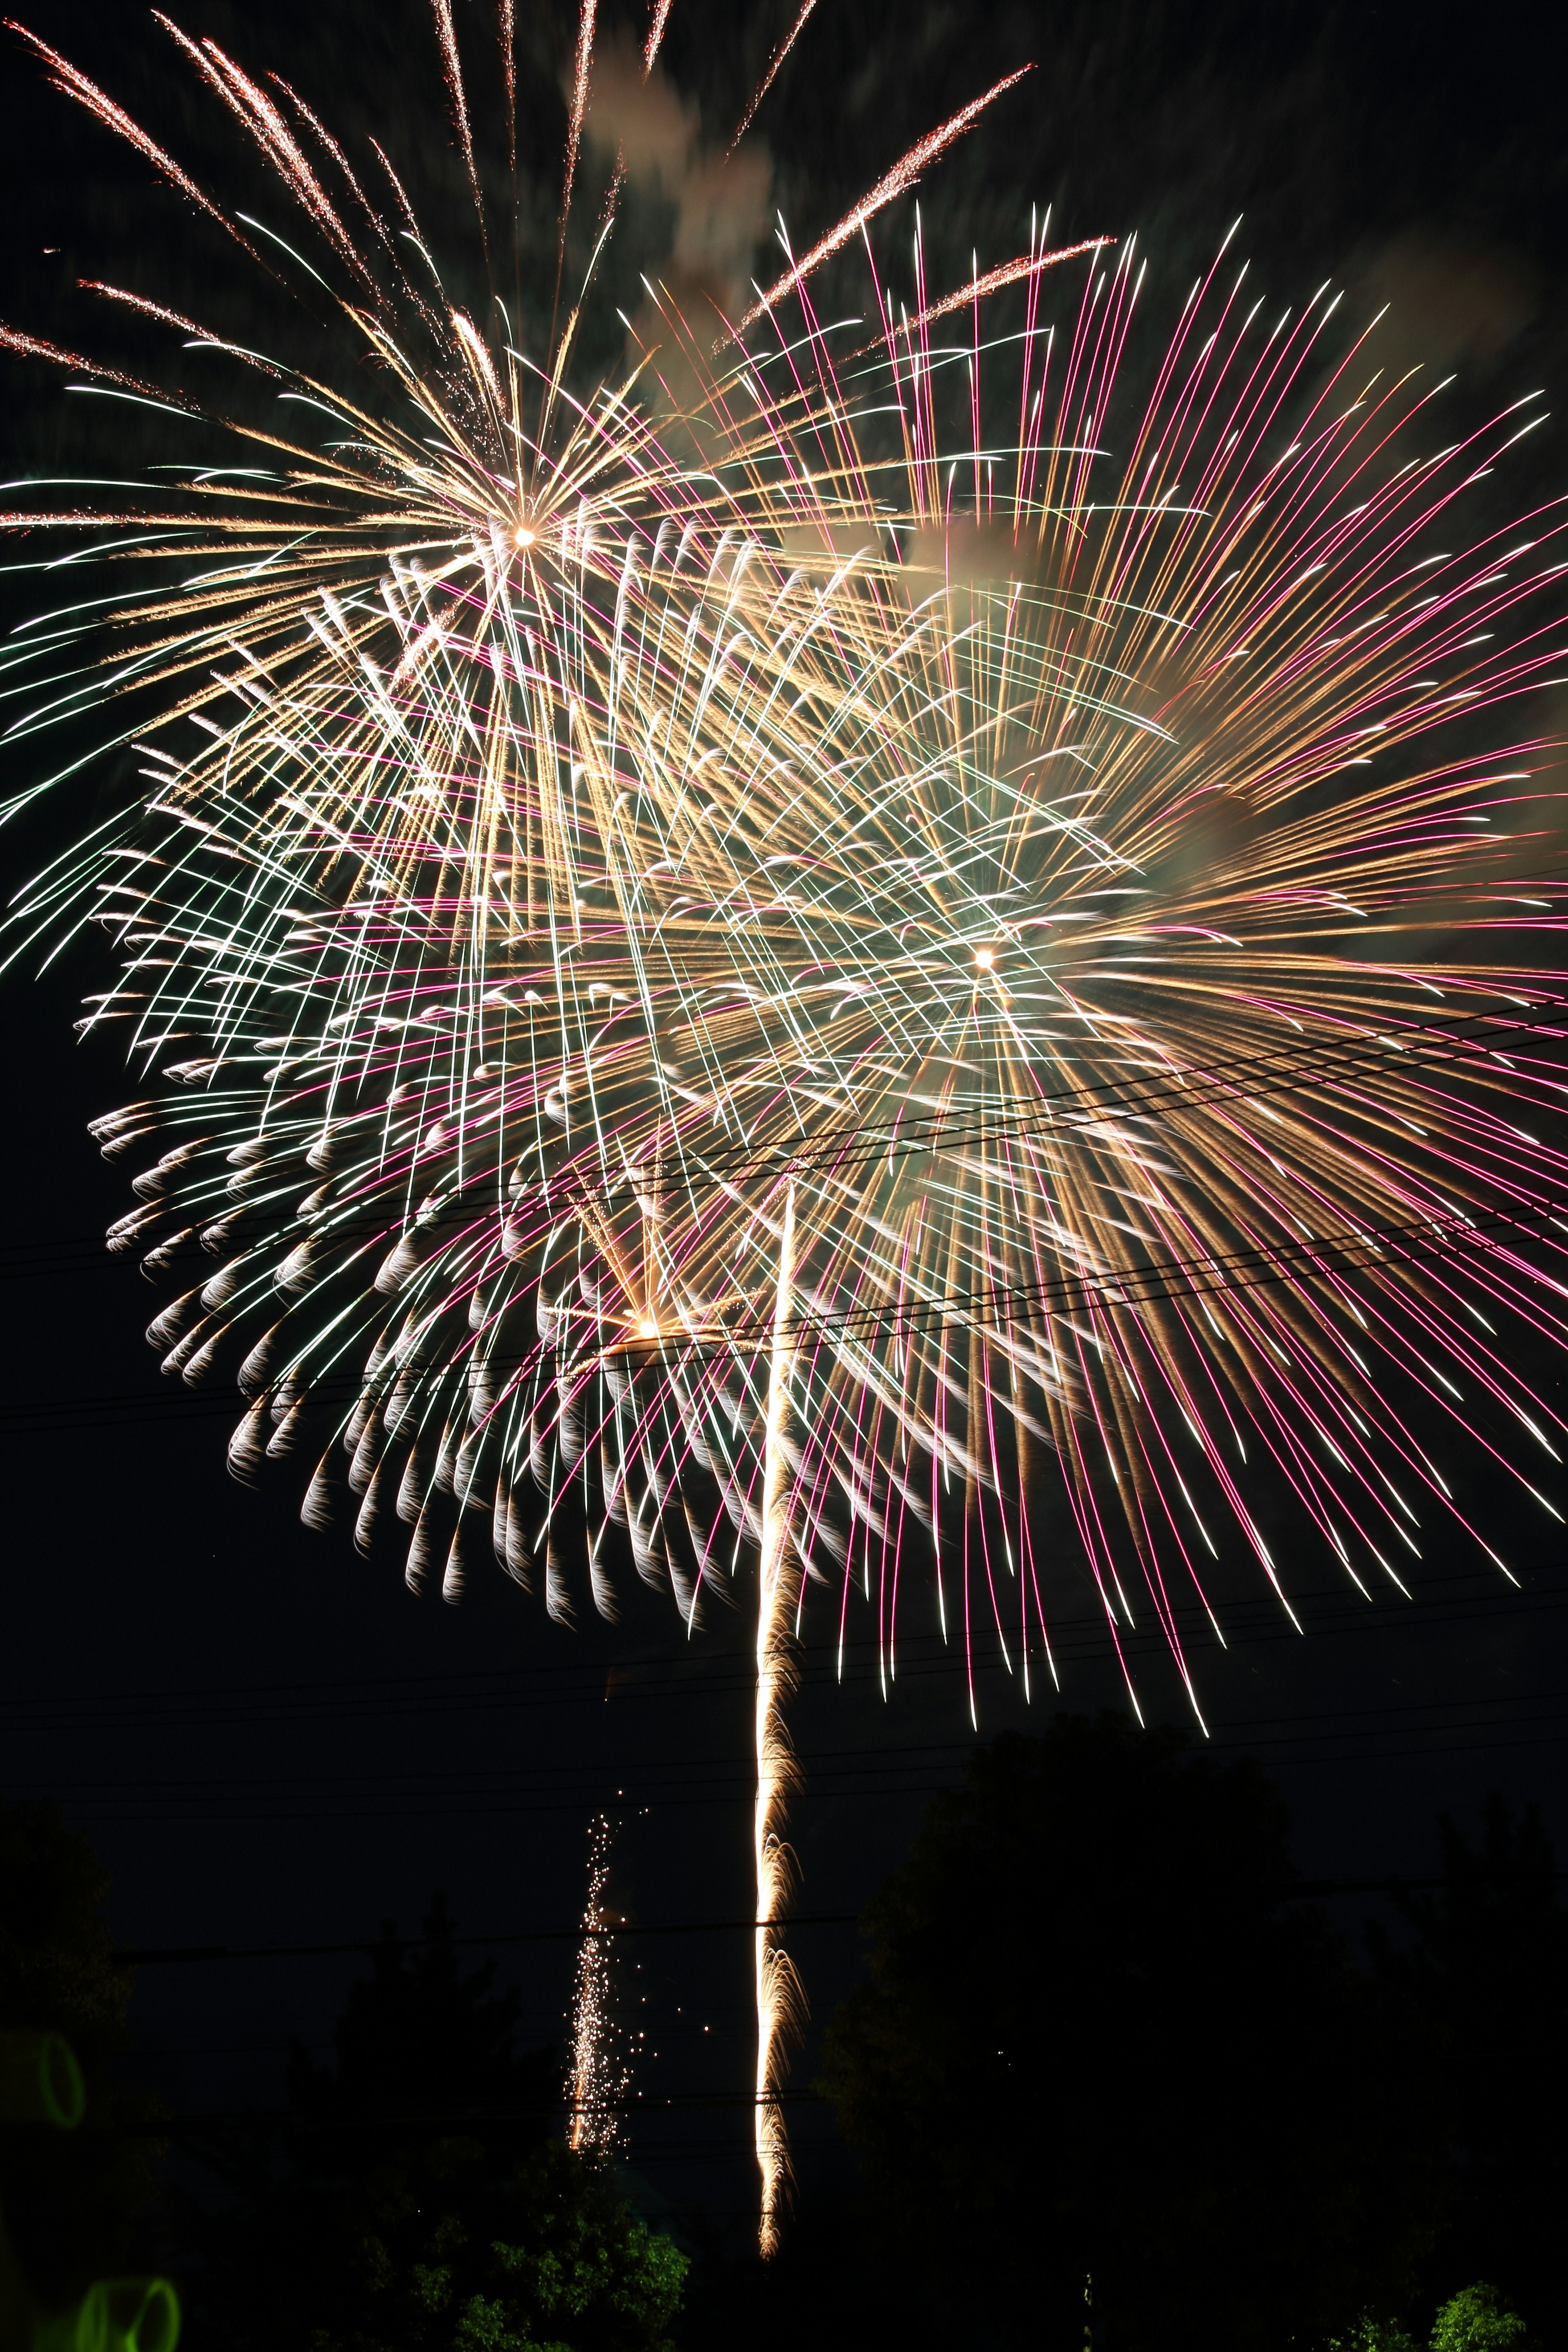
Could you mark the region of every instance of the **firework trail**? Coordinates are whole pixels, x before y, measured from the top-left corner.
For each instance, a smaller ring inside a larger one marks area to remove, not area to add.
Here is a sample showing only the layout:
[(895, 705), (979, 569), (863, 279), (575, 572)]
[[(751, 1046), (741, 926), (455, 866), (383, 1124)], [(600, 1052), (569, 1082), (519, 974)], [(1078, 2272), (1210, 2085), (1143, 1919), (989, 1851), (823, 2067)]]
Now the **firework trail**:
[(1033, 69), (1026, 66), (1006, 76), (917, 142), (798, 263), (792, 263), (765, 293), (761, 293), (739, 322), (742, 331), (751, 327), (826, 261), (864, 231), (870, 220), (917, 184), (922, 173), (977, 121), (981, 113)]
[(778, 1267), (764, 1423), (756, 1664), (754, 1860), (758, 1922), (755, 1936), (755, 2006), (759, 2022), (755, 2092), (755, 2148), (762, 2185), (760, 2249), (765, 2257), (777, 2251), (779, 2214), (792, 2180), (787, 2136), (778, 2098), (788, 2045), (797, 2032), (805, 2004), (797, 1973), (780, 1940), (778, 1925), (795, 1891), (793, 1857), (780, 1832), (795, 1773), (785, 1708), (795, 1678), (793, 1641), (801, 1578), (791, 1530), (791, 1399), (795, 1231), (794, 1188), (786, 1192), (778, 1245)]
[[(581, 0), (579, 26), (570, 94), (563, 198), (560, 219), (560, 257), (563, 264), (565, 239), (580, 153), (593, 57), (596, 5), (596, 0)], [(650, 45), (648, 62), (651, 70), (653, 50)]]
[(614, 1832), (607, 1815), (599, 1814), (590, 1831), (588, 1877), (571, 2015), (571, 2069), (565, 2093), (570, 2115), (569, 2141), (574, 2150), (609, 2156), (622, 2144), (621, 2105), (632, 2077), (629, 2061), (620, 2043), (616, 2026), (612, 1940), (605, 1931), (618, 1923), (606, 1903)]
[[(816, 0), (801, 0), (801, 4), (788, 31), (776, 48), (761, 79), (751, 96), (730, 143), (729, 153), (732, 154), (748, 130), (779, 71), (793, 49), (816, 4)], [(661, 0), (661, 15), (668, 7), (669, 0)]]
[[(1486, 1550), (1453, 1471), (1496, 1467), (1554, 1513), (1520, 1462), (1559, 1452), (1563, 1418), (1527, 1386), (1529, 1347), (1563, 1342), (1561, 825), (1544, 694), (1564, 681), (1563, 507), (1471, 538), (1464, 512), (1536, 404), (1444, 439), (1439, 387), (1387, 373), (1328, 299), (1271, 311), (1224, 257), (1158, 334), (1135, 246), (1094, 244), (1080, 273), (1044, 241), (943, 292), (913, 254), (878, 263), (865, 225), (973, 110), (930, 134), (760, 299), (693, 306), (651, 292), (624, 375), (575, 372), (588, 281), (553, 343), (449, 301), (436, 273), (388, 232), (302, 108), (295, 129), (213, 43), (191, 55), (295, 203), (343, 339), (331, 381), (197, 330), (174, 383), (52, 354), (213, 443), (184, 490), (23, 499), (7, 526), (85, 535), (68, 579), (100, 560), (116, 626), (108, 668), (89, 661), (103, 607), (67, 605), (15, 640), (13, 741), (121, 697), (146, 792), (22, 895), (22, 938), (101, 924), (121, 963), (83, 1026), (119, 1024), (142, 1096), (98, 1124), (106, 1151), (153, 1150), (112, 1243), (184, 1281), (149, 1334), (186, 1382), (238, 1361), (237, 1473), (310, 1445), (306, 1518), (408, 1529), (407, 1580), (458, 1597), (479, 1542), (563, 1620), (584, 1601), (613, 1617), (619, 1559), (695, 1618), (758, 1555), (758, 2136), (770, 2231), (786, 2174), (777, 2097), (795, 1983), (780, 1947), (788, 1644), (810, 1580), (872, 1613), (887, 1682), (912, 1593), (927, 1592), (969, 1667), (984, 1627), (1026, 1689), (1050, 1664), (1048, 1598), (1088, 1576), (1116, 1644), (1152, 1622), (1197, 1706), (1181, 1626), (1238, 1560), (1289, 1596), (1261, 1511), (1288, 1496), (1303, 1573), (1321, 1549), (1363, 1592), (1403, 1583), (1430, 1529)], [(821, 322), (810, 276), (859, 236), (874, 326)], [(56, 81), (168, 175), (175, 166), (94, 86), (44, 51)]]
[(653, 70), (673, 0), (654, 0), (648, 31), (643, 52), (643, 68), (645, 80), (650, 76)]
[[(478, 215), (482, 223), (483, 206), (464, 83), (451, 10), (451, 0), (432, 0), (457, 136)], [(568, 163), (568, 202), (570, 194), (570, 173), (576, 161), (576, 135), (580, 128), (580, 112), (574, 114), (574, 131)], [(500, 36), (510, 64), (511, 52), (510, 24), (503, 15)], [(586, 12), (587, 37), (591, 43), (592, 10)]]

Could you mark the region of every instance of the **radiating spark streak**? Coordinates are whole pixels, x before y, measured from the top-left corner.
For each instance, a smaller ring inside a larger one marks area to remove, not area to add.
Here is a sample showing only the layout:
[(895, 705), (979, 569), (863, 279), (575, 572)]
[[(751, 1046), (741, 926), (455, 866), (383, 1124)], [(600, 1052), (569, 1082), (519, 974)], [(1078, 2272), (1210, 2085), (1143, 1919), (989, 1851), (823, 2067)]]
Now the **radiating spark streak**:
[(517, 163), (516, 141), (517, 71), (515, 31), (515, 0), (498, 0), (498, 37), (501, 58), (506, 115), (508, 163), (509, 172), (515, 176)]
[(46, 62), (57, 87), (78, 100), (146, 158), (170, 184), (245, 246), (246, 241), (182, 167), (93, 82), (17, 20), (6, 18), (6, 28), (17, 32)]
[[(83, 290), (95, 291), (109, 299), (135, 310), (163, 323), (175, 326), (195, 336), (209, 338), (209, 331), (194, 320), (176, 310), (130, 291), (100, 281), (84, 279), (79, 281)], [(89, 367), (90, 362), (72, 359), (71, 363)]]
[(82, 371), (86, 374), (145, 394), (150, 398), (167, 402), (167, 396), (160, 389), (91, 359), (14, 329), (0, 324), (0, 349), (11, 351), (21, 356), (34, 357)]
[(1098, 251), (1116, 244), (1114, 237), (1084, 238), (1071, 245), (1026, 255), (980, 274), (964, 286), (931, 305), (911, 319), (900, 320), (898, 332), (910, 339), (940, 318), (968, 308), (1006, 286), (1035, 278), (1044, 270), (1092, 251)]
[(778, 2249), (780, 2219), (793, 2176), (780, 2095), (789, 2045), (797, 2038), (803, 2006), (801, 1981), (784, 1947), (778, 1922), (789, 1907), (795, 1875), (793, 1855), (783, 1836), (787, 1795), (796, 1778), (784, 1707), (795, 1680), (794, 1638), (801, 1572), (791, 1526), (792, 1468), (787, 1451), (795, 1345), (791, 1331), (795, 1272), (795, 1192), (786, 1191), (778, 1250), (777, 1285), (767, 1384), (756, 1648), (755, 1755), (757, 1783), (753, 1832), (756, 1907), (754, 1972), (757, 2018), (755, 2150), (761, 2183), (760, 2252), (767, 2258)]
[(643, 77), (646, 81), (651, 74), (658, 51), (672, 4), (672, 0), (652, 0), (649, 27), (643, 52)]
[[(801, 0), (801, 5), (787, 34), (773, 53), (763, 76), (744, 110), (726, 152), (728, 156), (733, 155), (778, 73), (795, 44), (817, 0)], [(668, 7), (668, 0), (663, 0), (664, 7)]]
[[(479, 219), (482, 224), (483, 211), (473, 140), (450, 0), (431, 0), (454, 126)], [(506, 51), (509, 62), (512, 54), (509, 41)]]
[(365, 194), (341, 145), (301, 96), (280, 76), (274, 73), (268, 77), (284, 94), (336, 166), (381, 245), (390, 252), (391, 245), (385, 225)]
[(198, 47), (156, 9), (154, 16), (256, 140), (262, 152), (278, 169), (296, 199), (329, 236), (343, 260), (365, 284), (372, 282), (355, 246), (274, 103), (215, 42), (205, 37)]
[[(578, 28), (569, 100), (561, 219), (562, 249), (563, 254), (566, 220), (570, 214), (588, 96), (594, 43), (597, 0), (581, 0)], [(651, 54), (647, 65), (651, 70)]]
[(100, 281), (80, 280), (81, 288), (164, 324), (179, 327), (205, 345), (238, 358), (273, 376), (280, 376), (282, 372), (267, 359), (221, 337), (200, 323), (167, 307)]
[(915, 184), (924, 170), (965, 131), (994, 101), (1034, 68), (1027, 64), (1005, 77), (941, 125), (922, 136), (848, 213), (763, 294), (740, 320), (738, 331), (743, 332), (800, 286), (826, 260), (850, 242), (883, 209)]

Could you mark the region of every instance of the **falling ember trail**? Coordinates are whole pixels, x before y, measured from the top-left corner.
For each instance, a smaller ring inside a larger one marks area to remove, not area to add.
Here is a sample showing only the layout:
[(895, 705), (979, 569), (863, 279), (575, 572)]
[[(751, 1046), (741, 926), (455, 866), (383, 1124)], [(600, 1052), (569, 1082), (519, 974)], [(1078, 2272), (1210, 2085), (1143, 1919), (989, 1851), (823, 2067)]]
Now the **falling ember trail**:
[(620, 2143), (619, 2104), (629, 2080), (629, 2071), (616, 2039), (614, 2012), (612, 1944), (604, 1931), (616, 1923), (605, 1905), (613, 1831), (609, 1818), (602, 1813), (595, 1818), (590, 1833), (588, 1878), (573, 1998), (570, 2075), (567, 2086), (570, 2145), (574, 2152), (608, 2154)]
[(570, 100), (563, 194), (559, 225), (558, 279), (565, 247), (565, 240), (586, 110), (596, 15), (596, 0), (582, 0)]
[(754, 89), (727, 150), (726, 160), (732, 154), (744, 135), (781, 68), (789, 55), (816, 4), (816, 0), (803, 0), (789, 30), (775, 50), (761, 80)]
[(742, 332), (858, 234), (866, 224), (897, 197), (913, 187), (923, 171), (962, 136), (994, 101), (1035, 68), (1027, 64), (1006, 76), (915, 143), (846, 216), (756, 300), (739, 323)]
[(778, 2218), (794, 2176), (779, 2096), (785, 2053), (796, 2034), (805, 2000), (800, 1980), (780, 1940), (779, 1920), (792, 1891), (794, 1855), (780, 1835), (787, 1793), (795, 1775), (783, 1709), (795, 1680), (793, 1623), (800, 1576), (789, 1526), (789, 1465), (784, 1444), (789, 1408), (793, 1349), (788, 1331), (795, 1240), (794, 1186), (787, 1194), (782, 1232), (768, 1389), (758, 1602), (754, 1846), (756, 1882), (755, 1985), (757, 2021), (755, 2147), (761, 2180), (759, 2251), (765, 2259), (778, 2248)]

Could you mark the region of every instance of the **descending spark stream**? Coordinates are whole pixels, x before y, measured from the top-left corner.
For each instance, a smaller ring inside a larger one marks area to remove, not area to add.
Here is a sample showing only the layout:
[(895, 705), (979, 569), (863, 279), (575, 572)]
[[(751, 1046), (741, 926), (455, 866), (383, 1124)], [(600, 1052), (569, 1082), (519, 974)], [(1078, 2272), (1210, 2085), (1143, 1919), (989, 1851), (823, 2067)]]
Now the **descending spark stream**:
[(582, 1924), (584, 1934), (576, 1963), (571, 2020), (571, 2069), (567, 2087), (570, 2145), (574, 2150), (608, 2156), (624, 2142), (620, 2110), (630, 2079), (630, 2065), (617, 2041), (614, 1990), (613, 1945), (605, 1930), (616, 1924), (606, 1902), (614, 1831), (607, 1815), (596, 1815), (590, 1832), (588, 1879)]
[[(554, 343), (450, 301), (398, 180), (395, 238), (312, 116), (295, 126), (208, 42), (201, 72), (297, 205), (311, 317), (331, 298), (342, 351), (310, 372), (200, 332), (157, 375), (51, 354), (168, 423), (184, 486), (28, 492), (6, 525), (74, 534), (66, 604), (14, 641), (12, 744), (103, 703), (142, 754), (145, 793), (27, 888), (13, 919), (26, 939), (100, 924), (120, 970), (82, 1025), (119, 1024), (141, 1093), (98, 1124), (106, 1152), (151, 1149), (112, 1244), (183, 1279), (149, 1331), (174, 1377), (238, 1367), (237, 1473), (310, 1446), (306, 1518), (407, 1531), (407, 1580), (458, 1598), (483, 1545), (561, 1621), (585, 1602), (613, 1617), (620, 1564), (672, 1594), (689, 1625), (758, 1560), (758, 2150), (770, 2232), (788, 2176), (778, 2098), (793, 1979), (780, 1945), (789, 1641), (810, 1580), (872, 1616), (888, 1685), (917, 1598), (973, 1665), (984, 1637), (1027, 1689), (1050, 1662), (1049, 1611), (1090, 1581), (1119, 1654), (1152, 1626), (1196, 1708), (1184, 1624), (1211, 1624), (1247, 1570), (1287, 1591), (1328, 1555), (1365, 1594), (1404, 1587), (1429, 1538), (1498, 1551), (1467, 1519), (1462, 1481), (1480, 1469), (1553, 1513), (1521, 1457), (1558, 1458), (1563, 1418), (1530, 1388), (1531, 1350), (1564, 1341), (1562, 816), (1551, 704), (1565, 679), (1561, 503), (1509, 526), (1465, 521), (1535, 404), (1445, 433), (1439, 386), (1389, 372), (1327, 298), (1273, 312), (1223, 257), (1159, 333), (1131, 243), (1067, 272), (1043, 236), (951, 290), (870, 247), (863, 319), (824, 324), (808, 278), (848, 236), (819, 238), (742, 341), (652, 292), (623, 377), (575, 372), (592, 273)], [(52, 51), (54, 79), (168, 175), (184, 171)], [(133, 296), (137, 336), (194, 322)], [(872, 187), (904, 186), (958, 115)], [(1284, 1503), (1293, 1555), (1274, 1557), (1265, 1516)]]
[(786, 1192), (778, 1249), (778, 1275), (768, 1374), (758, 1591), (754, 1845), (756, 1909), (755, 1961), (757, 2031), (755, 2146), (762, 2187), (760, 2244), (764, 2256), (776, 2251), (780, 2210), (791, 2179), (787, 2136), (779, 2100), (785, 2053), (804, 2008), (804, 1989), (779, 1937), (778, 1923), (793, 1891), (793, 1858), (781, 1834), (787, 1794), (795, 1777), (784, 1706), (793, 1683), (793, 1638), (800, 1586), (797, 1555), (791, 1537), (792, 1466), (789, 1429), (793, 1348), (790, 1328), (794, 1271), (795, 1210), (793, 1187)]

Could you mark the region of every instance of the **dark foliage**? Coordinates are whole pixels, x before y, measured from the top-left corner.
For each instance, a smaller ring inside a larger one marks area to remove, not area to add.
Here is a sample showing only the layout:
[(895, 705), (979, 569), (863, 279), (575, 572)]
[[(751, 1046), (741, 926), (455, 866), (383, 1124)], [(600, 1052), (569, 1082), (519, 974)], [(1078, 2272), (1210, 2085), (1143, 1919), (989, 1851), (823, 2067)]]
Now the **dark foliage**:
[(374, 2168), (339, 2211), (327, 2256), (272, 2342), (309, 2346), (311, 2352), (669, 2352), (668, 2328), (679, 2305), (686, 2257), (629, 2211), (606, 2174), (555, 2140), (533, 2151), (504, 2181), (493, 2178), (477, 2142), (457, 2137), (428, 2144), (413, 2161)]
[(1039, 1740), (1009, 1736), (976, 1754), (963, 1792), (937, 1799), (910, 1859), (880, 1892), (870, 1912), (871, 1979), (841, 2011), (829, 2035), (826, 2083), (846, 2133), (864, 2152), (879, 2235), (926, 2313), (930, 2341), (968, 2323), (1000, 2344), (1063, 2347), (1082, 2342), (1085, 2281), (1092, 2277), (1096, 2339), (1131, 2352), (1311, 2343), (1371, 2305), (1398, 2303), (1408, 2293), (1435, 2200), (1438, 2143), (1426, 2097), (1431, 2046), (1315, 1911), (1289, 1900), (1289, 1825), (1278, 1795), (1256, 1764), (1218, 1767), (1191, 1753), (1183, 1737), (1064, 1717)]
[(516, 2050), (517, 1995), (493, 1991), (493, 1969), (461, 1972), (445, 1899), (436, 1897), (412, 1957), (385, 1925), (367, 1977), (352, 1988), (334, 2033), (335, 2063), (317, 2067), (295, 2050), (289, 2116), (227, 2131), (202, 2151), (224, 2195), (189, 2221), (191, 2344), (242, 2352), (659, 2352), (679, 2302), (685, 2259), (628, 2211), (605, 2170), (546, 2137), (558, 2096), (556, 2053)]
[(1568, 2206), (1568, 1913), (1558, 1900), (1554, 1853), (1533, 1805), (1517, 1818), (1496, 1793), (1486, 1803), (1478, 1846), (1447, 1816), (1440, 1822), (1444, 1885), (1436, 1895), (1406, 1897), (1401, 1906), (1415, 1936), (1413, 1951), (1380, 1950), (1383, 1970), (1395, 1996), (1424, 2015), (1441, 2042), (1442, 2114), (1449, 2148), (1448, 2200), (1432, 2268), (1435, 2285), (1474, 2275), (1497, 2281), (1553, 2346), (1568, 2342), (1568, 2277), (1564, 2273), (1563, 2217)]
[(493, 1992), (493, 1965), (463, 1975), (453, 1940), (455, 1929), (444, 1895), (437, 1894), (423, 1921), (423, 1940), (411, 1951), (399, 1940), (395, 1922), (384, 1922), (368, 1976), (352, 1986), (333, 2033), (334, 2064), (317, 2066), (296, 2046), (290, 2067), (290, 2103), (300, 2119), (300, 2139), (329, 2172), (356, 2169), (366, 2149), (377, 2155), (426, 2139), (434, 2127), (468, 2131), (501, 2162), (535, 2146), (542, 2137), (557, 2094), (555, 2054), (551, 2048), (520, 2054), (515, 2047), (520, 2003), (516, 1991)]
[(23, 2268), (39, 2299), (50, 2308), (72, 2300), (98, 2275), (126, 2267), (151, 2186), (153, 2101), (117, 2078), (132, 1979), (114, 1965), (101, 1909), (109, 1885), (86, 1837), (68, 1828), (52, 1804), (0, 1805), (0, 2028), (57, 2030), (70, 2041), (88, 2090), (85, 2118), (72, 2133), (40, 2125), (0, 2126), (0, 2207)]

